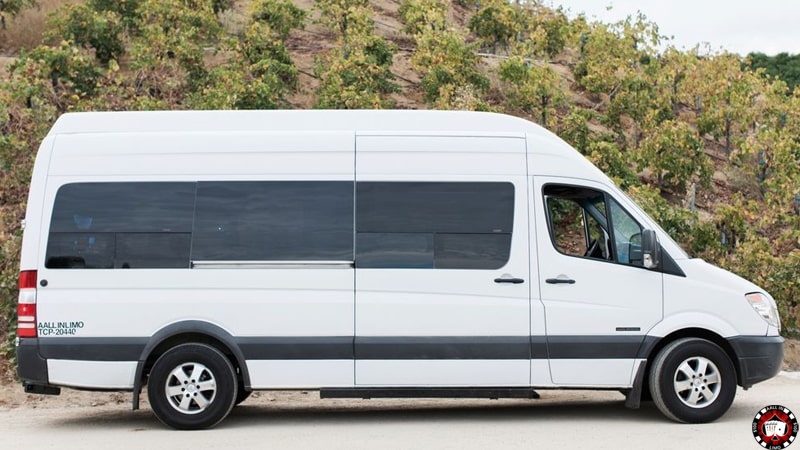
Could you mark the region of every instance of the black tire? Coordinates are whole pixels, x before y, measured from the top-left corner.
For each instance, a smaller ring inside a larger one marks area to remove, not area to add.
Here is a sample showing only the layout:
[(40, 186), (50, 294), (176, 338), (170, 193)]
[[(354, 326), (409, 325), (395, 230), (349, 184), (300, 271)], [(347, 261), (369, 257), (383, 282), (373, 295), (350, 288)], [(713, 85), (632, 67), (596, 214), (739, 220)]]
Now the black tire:
[(653, 400), (660, 411), (669, 418), (678, 422), (689, 423), (704, 423), (716, 420), (728, 410), (735, 396), (737, 381), (735, 369), (726, 352), (713, 342), (697, 338), (683, 338), (670, 343), (659, 352), (653, 362), (649, 377), (649, 384)]
[(152, 367), (148, 382), (148, 399), (157, 418), (166, 425), (178, 429), (191, 430), (213, 427), (227, 416), (233, 407), (237, 394), (237, 383), (235, 371), (230, 361), (218, 349), (205, 344), (189, 343), (176, 346), (161, 355)]

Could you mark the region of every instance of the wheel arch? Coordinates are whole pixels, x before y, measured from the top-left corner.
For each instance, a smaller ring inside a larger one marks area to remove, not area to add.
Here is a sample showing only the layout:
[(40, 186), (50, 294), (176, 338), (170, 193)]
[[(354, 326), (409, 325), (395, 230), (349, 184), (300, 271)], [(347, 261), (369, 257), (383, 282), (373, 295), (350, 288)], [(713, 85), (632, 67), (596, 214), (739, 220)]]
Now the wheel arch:
[(231, 334), (217, 325), (208, 322), (196, 320), (189, 320), (171, 324), (161, 329), (153, 335), (145, 346), (138, 360), (134, 378), (133, 401), (133, 410), (138, 409), (140, 393), (150, 369), (158, 357), (171, 348), (182, 343), (195, 342), (204, 343), (213, 347), (220, 351), (230, 360), (241, 380), (243, 388), (247, 391), (251, 390), (250, 378), (244, 355)]
[(700, 338), (711, 342), (719, 346), (728, 356), (736, 372), (737, 381), (737, 385), (741, 385), (742, 379), (742, 372), (737, 355), (728, 340), (713, 331), (703, 328), (684, 328), (672, 332), (660, 338), (650, 337), (646, 339), (641, 348), (636, 358), (645, 359), (645, 379), (648, 378), (652, 362), (655, 357), (661, 350), (672, 342), (684, 338)]

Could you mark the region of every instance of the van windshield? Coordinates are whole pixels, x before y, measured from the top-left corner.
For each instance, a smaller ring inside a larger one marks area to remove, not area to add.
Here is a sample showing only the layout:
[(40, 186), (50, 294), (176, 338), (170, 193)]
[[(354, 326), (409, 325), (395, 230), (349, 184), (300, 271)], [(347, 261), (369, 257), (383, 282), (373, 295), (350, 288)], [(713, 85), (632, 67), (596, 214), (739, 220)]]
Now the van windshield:
[(683, 248), (682, 246), (672, 239), (672, 237), (648, 214), (625, 192), (621, 189), (617, 189), (617, 192), (627, 200), (631, 208), (636, 210), (641, 215), (647, 218), (659, 234), (669, 241), (679, 253), (678, 255), (669, 254), (675, 259), (688, 259), (692, 258)]

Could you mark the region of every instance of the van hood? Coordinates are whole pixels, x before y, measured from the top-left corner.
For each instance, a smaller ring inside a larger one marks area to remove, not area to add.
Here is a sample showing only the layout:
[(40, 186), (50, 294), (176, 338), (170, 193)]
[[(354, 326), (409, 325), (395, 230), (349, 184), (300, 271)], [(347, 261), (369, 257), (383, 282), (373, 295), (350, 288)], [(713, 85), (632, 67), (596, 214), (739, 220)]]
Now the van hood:
[(680, 260), (676, 261), (688, 278), (700, 285), (706, 285), (718, 291), (726, 291), (739, 296), (753, 292), (759, 292), (766, 293), (765, 290), (753, 283), (735, 274), (711, 264), (699, 258)]

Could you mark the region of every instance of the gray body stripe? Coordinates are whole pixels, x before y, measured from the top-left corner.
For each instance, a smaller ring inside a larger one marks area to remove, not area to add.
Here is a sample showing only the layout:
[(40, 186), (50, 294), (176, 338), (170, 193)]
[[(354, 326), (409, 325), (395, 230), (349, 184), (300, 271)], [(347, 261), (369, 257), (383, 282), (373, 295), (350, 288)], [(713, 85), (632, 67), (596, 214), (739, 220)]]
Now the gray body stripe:
[(531, 359), (529, 336), (512, 336), (470, 337), (456, 336), (454, 337), (356, 337), (355, 342), (355, 352), (357, 360), (380, 360), (393, 359), (398, 360), (439, 359)]
[(235, 339), (247, 360), (294, 360), (337, 359), (353, 359), (353, 337), (243, 337)]
[(636, 357), (645, 336), (638, 336), (553, 336), (546, 338), (548, 351), (551, 359), (631, 359)]
[[(246, 337), (234, 338), (246, 360), (295, 360), (338, 359), (379, 360), (518, 359), (629, 359), (645, 357), (640, 351), (646, 336), (554, 336), (549, 338), (541, 336), (445, 336), (423, 337), (321, 337)], [(98, 361), (137, 361), (150, 338), (58, 337), (60, 338), (39, 338), (39, 352), (43, 358)]]
[(38, 338), (39, 353), (43, 358), (50, 359), (85, 360), (90, 361), (137, 361), (150, 338), (126, 337), (60, 337), (56, 338)]

